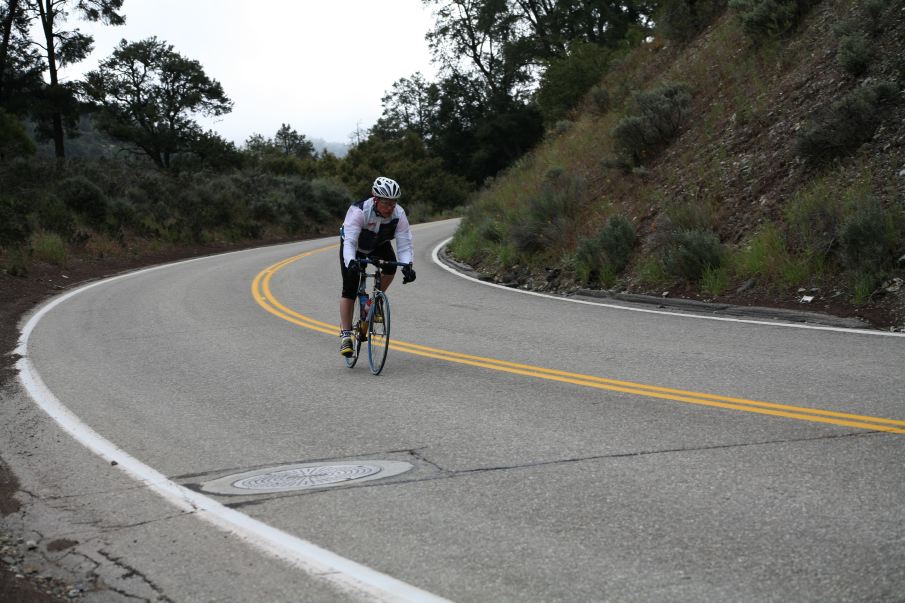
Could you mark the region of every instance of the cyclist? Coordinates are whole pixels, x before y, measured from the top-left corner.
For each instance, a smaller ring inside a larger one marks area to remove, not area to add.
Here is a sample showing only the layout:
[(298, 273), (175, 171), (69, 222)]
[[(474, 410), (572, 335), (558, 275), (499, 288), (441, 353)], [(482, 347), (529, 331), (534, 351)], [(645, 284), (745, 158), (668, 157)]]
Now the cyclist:
[[(392, 262), (397, 261), (391, 242), (395, 237), (400, 262), (405, 264), (402, 269), (404, 284), (414, 281), (417, 275), (412, 267), (413, 253), (412, 236), (405, 210), (396, 203), (401, 194), (400, 186), (394, 180), (381, 176), (373, 182), (372, 197), (351, 205), (345, 217), (341, 231), (340, 250), (342, 289), (340, 300), (340, 353), (344, 356), (351, 356), (353, 352), (352, 333), (352, 317), (361, 269), (358, 258), (370, 257)], [(380, 286), (385, 291), (394, 279), (397, 267), (389, 266), (383, 270)]]

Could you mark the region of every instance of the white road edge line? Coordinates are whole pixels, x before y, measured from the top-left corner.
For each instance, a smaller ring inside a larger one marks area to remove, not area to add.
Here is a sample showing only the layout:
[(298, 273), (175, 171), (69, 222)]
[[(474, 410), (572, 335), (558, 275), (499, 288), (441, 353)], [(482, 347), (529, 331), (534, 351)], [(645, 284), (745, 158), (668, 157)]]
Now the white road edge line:
[(177, 484), (151, 467), (139, 461), (93, 430), (62, 404), (44, 383), (28, 356), (28, 340), (39, 321), (50, 311), (72, 297), (95, 287), (148, 272), (227, 255), (220, 254), (157, 266), (91, 283), (51, 300), (30, 317), (21, 331), (18, 346), (14, 352), (21, 356), (16, 365), (22, 385), (39, 407), (78, 442), (108, 462), (116, 461), (118, 468), (181, 510), (192, 513), (216, 527), (249, 543), (265, 553), (328, 583), (348, 594), (371, 601), (440, 603), (448, 600), (423, 590), (336, 554), (223, 505), (211, 498)]
[(432, 259), (437, 265), (458, 277), (484, 285), (522, 294), (537, 296), (566, 302), (596, 306), (629, 311), (699, 319), (791, 328), (830, 331), (851, 334), (858, 334), (878, 336), (905, 337), (905, 333), (849, 328), (781, 322), (761, 321), (760, 320), (710, 316), (626, 306), (616, 304), (569, 298), (514, 288), (499, 284), (480, 280), (462, 273), (450, 267), (440, 260), (438, 252), (454, 238), (450, 237), (438, 244), (432, 252)]

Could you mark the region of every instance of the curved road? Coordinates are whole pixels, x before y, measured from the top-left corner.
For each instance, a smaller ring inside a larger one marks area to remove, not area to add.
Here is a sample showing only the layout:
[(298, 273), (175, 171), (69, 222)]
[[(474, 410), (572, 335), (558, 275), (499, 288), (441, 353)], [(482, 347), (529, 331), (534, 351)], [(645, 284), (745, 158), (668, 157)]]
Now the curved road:
[[(432, 251), (455, 230), (453, 221), (415, 227), (417, 283), (390, 288), (394, 345), (381, 377), (369, 375), (366, 356), (351, 372), (342, 365), (336, 334), (338, 279), (335, 239), (324, 239), (199, 259), (99, 283), (59, 302), (29, 324), (23, 380), (42, 404), (94, 454), (25, 402), (3, 411), (14, 468), (31, 490), (33, 513), (44, 517), (41, 537), (78, 540), (72, 554), (123, 593), (155, 600), (191, 601), (410, 600), (509, 601), (896, 601), (905, 591), (905, 337), (646, 313), (522, 294), (462, 279), (432, 262)], [(382, 462), (408, 469), (401, 473), (295, 491), (213, 491), (220, 478), (252, 471), (356, 467)]]

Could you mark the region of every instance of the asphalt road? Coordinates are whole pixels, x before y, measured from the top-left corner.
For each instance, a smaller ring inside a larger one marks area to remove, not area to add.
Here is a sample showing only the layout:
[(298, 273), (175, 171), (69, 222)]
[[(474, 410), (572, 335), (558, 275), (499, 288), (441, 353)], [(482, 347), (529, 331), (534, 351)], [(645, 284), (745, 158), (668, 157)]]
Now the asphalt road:
[[(95, 455), (49, 420), (26, 395), (3, 409), (8, 449), (13, 450), (43, 537), (76, 539), (70, 562), (87, 564), (123, 594), (176, 601), (338, 601), (352, 599), (491, 601), (900, 601), (905, 598), (905, 337), (653, 314), (531, 296), (462, 279), (432, 262), (432, 252), (455, 228), (445, 221), (415, 228), (417, 282), (391, 287), (393, 346), (382, 376), (371, 376), (365, 359), (349, 371), (338, 354), (336, 240), (319, 240), (212, 257), (141, 272), (82, 291), (46, 311), (30, 332), (26, 359), (52, 398), (73, 413), (59, 419), (101, 452)], [(289, 492), (212, 493), (209, 483), (232, 474), (296, 464), (357, 467), (372, 461), (408, 463), (399, 475)]]

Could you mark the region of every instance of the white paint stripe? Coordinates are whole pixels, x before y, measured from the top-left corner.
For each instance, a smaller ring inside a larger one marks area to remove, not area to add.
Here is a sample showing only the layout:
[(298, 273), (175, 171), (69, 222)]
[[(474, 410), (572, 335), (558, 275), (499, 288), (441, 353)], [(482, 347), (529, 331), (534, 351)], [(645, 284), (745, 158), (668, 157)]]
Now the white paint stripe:
[(851, 334), (858, 334), (878, 336), (905, 337), (905, 333), (838, 327), (781, 322), (776, 322), (726, 317), (719, 317), (643, 308), (557, 296), (510, 287), (496, 283), (487, 282), (464, 274), (447, 265), (439, 259), (439, 250), (452, 241), (452, 236), (437, 245), (432, 252), (433, 261), (442, 268), (461, 278), (487, 286), (502, 289), (507, 291), (573, 303), (597, 306), (621, 310), (698, 319), (792, 328), (830, 331)]
[(95, 287), (140, 274), (219, 256), (206, 256), (176, 263), (163, 265), (121, 275), (90, 284), (53, 299), (33, 314), (23, 327), (16, 353), (22, 356), (17, 363), (20, 382), (39, 407), (78, 442), (108, 462), (116, 461), (117, 467), (181, 510), (194, 514), (220, 529), (253, 545), (258, 549), (346, 592), (369, 601), (442, 602), (447, 600), (343, 557), (225, 506), (213, 499), (175, 483), (154, 469), (136, 459), (94, 431), (60, 402), (44, 383), (28, 356), (28, 340), (39, 321), (54, 308), (72, 297)]

